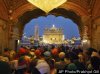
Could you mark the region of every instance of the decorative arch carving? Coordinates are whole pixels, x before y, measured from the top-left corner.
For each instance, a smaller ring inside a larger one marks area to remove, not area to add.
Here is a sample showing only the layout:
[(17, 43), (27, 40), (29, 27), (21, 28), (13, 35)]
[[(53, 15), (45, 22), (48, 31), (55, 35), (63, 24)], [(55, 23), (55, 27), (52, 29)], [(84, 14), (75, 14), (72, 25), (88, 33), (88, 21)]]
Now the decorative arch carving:
[[(68, 11), (69, 10), (74, 12), (79, 16), (82, 18), (84, 17), (89, 15), (88, 11), (84, 8), (72, 2), (67, 2), (63, 4), (59, 7), (57, 8), (60, 8), (64, 9)], [(12, 15), (13, 19), (13, 20), (18, 20), (18, 18), (22, 16), (25, 12), (35, 10), (33, 9), (37, 9), (38, 8), (29, 3), (27, 3), (23, 5), (18, 8), (14, 11)], [(83, 30), (81, 25), (80, 27), (79, 25), (80, 34), (82, 34), (82, 30)], [(83, 21), (82, 19), (80, 20)], [(17, 21), (17, 22), (18, 22), (19, 21)], [(84, 25), (84, 24), (83, 23), (83, 25)]]
[[(67, 10), (71, 10), (75, 12), (77, 15), (82, 16), (87, 16), (88, 14), (88, 13), (85, 9), (74, 3), (70, 2), (65, 2), (67, 3), (63, 4), (58, 8), (63, 8)], [(18, 19), (22, 14), (28, 11), (33, 11), (31, 10), (38, 8), (29, 3), (27, 3), (23, 5), (18, 8), (14, 11), (12, 15), (13, 19), (14, 20)]]
[(89, 11), (87, 11), (83, 8), (80, 6), (76, 4), (71, 2), (67, 2), (67, 3), (60, 6), (60, 7), (65, 9), (74, 11), (77, 15), (81, 16), (85, 16), (89, 15), (88, 12)]
[(13, 20), (17, 20), (20, 16), (23, 16), (21, 15), (28, 11), (33, 11), (31, 10), (36, 9), (36, 7), (29, 3), (28, 3), (26, 4), (25, 4), (21, 6), (14, 11), (12, 15), (13, 19)]

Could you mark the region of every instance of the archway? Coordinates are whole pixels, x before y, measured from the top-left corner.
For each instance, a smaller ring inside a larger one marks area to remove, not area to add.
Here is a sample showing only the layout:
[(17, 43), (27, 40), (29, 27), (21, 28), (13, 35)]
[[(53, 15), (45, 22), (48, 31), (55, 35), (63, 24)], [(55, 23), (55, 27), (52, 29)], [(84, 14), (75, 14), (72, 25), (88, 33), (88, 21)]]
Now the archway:
[[(81, 17), (76, 14), (75, 12), (66, 10), (62, 8), (57, 8), (59, 9), (55, 9), (48, 14), (48, 15), (51, 14), (57, 16), (62, 16), (66, 18), (68, 18), (72, 20), (73, 20), (73, 22), (77, 24), (80, 32), (81, 38), (82, 36), (82, 30), (83, 24), (81, 20)], [(42, 11), (39, 9), (34, 9), (33, 11), (29, 11), (23, 14), (19, 19), (19, 24), (20, 22), (22, 26), (21, 30), (23, 29), (25, 24), (29, 22), (31, 19), (36, 18), (40, 16), (47, 16), (47, 14), (46, 14)], [(22, 30), (21, 32), (20, 30), (21, 36), (22, 34)], [(18, 24), (17, 23), (17, 25), (18, 25)]]
[(31, 19), (36, 18), (40, 16), (48, 16), (50, 14), (56, 16), (56, 17), (59, 16), (63, 16), (64, 18), (68, 18), (72, 20), (73, 22), (77, 24), (79, 31), (79, 33), (82, 40), (83, 30), (83, 24), (81, 20), (81, 17), (74, 12), (70, 10), (67, 10), (63, 8), (59, 8), (57, 9), (52, 10), (49, 14), (46, 14), (41, 10), (39, 9), (35, 9), (31, 11), (28, 11), (25, 13), (20, 17), (19, 16), (18, 22), (16, 26), (18, 27), (19, 31), (21, 37), (20, 36), (20, 40), (22, 36), (23, 35), (23, 31), (25, 24), (29, 22)]
[[(78, 5), (74, 3), (70, 2), (67, 2), (63, 4), (59, 7), (51, 11), (49, 14), (54, 14), (52, 15), (59, 16), (60, 15), (66, 17), (64, 18), (69, 18), (73, 20), (76, 24), (78, 24), (80, 32), (81, 38), (83, 37), (82, 34), (83, 36), (84, 25), (88, 25), (87, 20), (88, 22), (89, 16), (88, 10), (87, 12), (85, 9)], [(26, 23), (33, 18), (35, 18), (39, 16), (46, 16), (46, 14), (41, 10), (37, 8), (29, 3), (27, 3), (21, 6), (17, 9), (15, 10), (11, 16), (13, 17), (13, 20), (17, 20), (17, 25), (20, 24), (23, 26), (20, 26), (20, 35), (22, 35), (22, 33), (21, 29), (23, 29), (23, 27), (25, 24)], [(92, 33), (91, 32), (90, 30), (88, 34)], [(88, 27), (90, 27), (89, 25)]]
[[(87, 14), (88, 16), (88, 12), (85, 11), (84, 8), (81, 7), (76, 4), (69, 2), (67, 3), (62, 5), (58, 8), (55, 9), (48, 13), (56, 16), (63, 16), (63, 17), (72, 19), (78, 26), (80, 34), (81, 39), (83, 39), (84, 31), (85, 28), (83, 27), (89, 23), (86, 24), (86, 23), (88, 19)], [(46, 16), (49, 14), (46, 14), (41, 10), (35, 7), (31, 7), (33, 6), (29, 4), (25, 4), (27, 5), (24, 5), (18, 9), (14, 12), (13, 11), (13, 15), (12, 13), (13, 20), (17, 20), (16, 27), (19, 29), (20, 37), (21, 39), (22, 35), (23, 31), (22, 33), (25, 24), (29, 22), (31, 19), (36, 18), (40, 16)], [(15, 16), (14, 14), (17, 12), (17, 13)], [(23, 7), (28, 6), (25, 8)], [(91, 32), (87, 33), (90, 34), (90, 33)], [(86, 26), (89, 27), (91, 26)], [(22, 11), (19, 11), (20, 10)]]
[[(63, 16), (48, 15), (46, 17), (42, 16), (38, 17), (39, 18), (34, 18), (27, 23), (25, 25), (23, 32), (23, 40), (27, 40), (30, 44), (30, 38), (32, 38), (33, 39), (35, 35), (35, 28), (37, 25), (38, 29), (38, 34), (39, 38), (41, 37), (42, 39), (45, 32), (45, 29), (49, 28), (48, 29), (48, 30), (52, 28), (54, 26), (56, 30), (56, 31), (61, 28), (63, 31), (64, 36), (64, 40), (69, 40), (70, 42), (72, 38), (76, 38), (76, 39), (80, 38), (79, 29), (78, 30), (78, 25), (71, 20), (71, 19), (63, 17)], [(50, 37), (52, 37), (48, 39), (51, 39), (53, 37), (51, 35), (47, 36)], [(59, 36), (57, 36), (56, 35), (56, 40), (57, 38), (58, 37), (59, 39)], [(78, 41), (77, 44), (79, 44), (79, 40), (76, 41)], [(57, 41), (59, 42), (60, 39)], [(48, 32), (50, 33), (50, 31)]]

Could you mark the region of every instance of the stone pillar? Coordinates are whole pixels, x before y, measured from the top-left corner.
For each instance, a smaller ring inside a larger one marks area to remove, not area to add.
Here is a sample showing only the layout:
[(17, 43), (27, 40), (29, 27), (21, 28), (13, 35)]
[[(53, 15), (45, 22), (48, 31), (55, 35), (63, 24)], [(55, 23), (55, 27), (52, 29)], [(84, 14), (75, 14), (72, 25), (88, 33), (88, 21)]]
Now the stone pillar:
[(93, 48), (98, 49), (96, 50), (100, 50), (100, 18), (96, 18), (98, 19), (94, 19), (94, 21), (92, 29), (92, 41), (93, 39), (92, 43), (93, 42), (92, 44)]
[(86, 49), (90, 47), (91, 47), (91, 23), (90, 16), (86, 16), (82, 17), (83, 26), (83, 29), (82, 34), (83, 32), (82, 39), (82, 43), (84, 48)]
[(5, 21), (1, 19), (0, 20), (0, 52), (2, 53), (4, 48), (8, 47), (8, 26), (7, 21)]
[(84, 28), (83, 36), (82, 43), (83, 47), (86, 49), (90, 47), (90, 41), (88, 35), (88, 26), (85, 25)]
[(19, 40), (20, 38), (19, 31), (15, 23), (11, 22), (10, 21), (9, 28), (9, 47), (10, 49), (14, 49), (15, 51), (16, 47), (16, 40)]

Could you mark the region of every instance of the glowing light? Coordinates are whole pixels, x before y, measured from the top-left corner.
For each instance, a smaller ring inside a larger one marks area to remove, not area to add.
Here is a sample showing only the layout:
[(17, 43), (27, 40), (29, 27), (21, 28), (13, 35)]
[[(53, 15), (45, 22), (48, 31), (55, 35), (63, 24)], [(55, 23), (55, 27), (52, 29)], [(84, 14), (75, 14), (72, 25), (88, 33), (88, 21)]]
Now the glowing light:
[(55, 38), (52, 38), (52, 40), (55, 40)]
[(53, 25), (53, 29), (55, 26), (56, 25)]
[(34, 5), (47, 13), (61, 5), (67, 1), (68, 0), (26, 0), (29, 2), (33, 4)]
[(85, 43), (88, 41), (86, 40), (81, 41), (84, 43)]
[(17, 40), (18, 46), (20, 44), (20, 40)]

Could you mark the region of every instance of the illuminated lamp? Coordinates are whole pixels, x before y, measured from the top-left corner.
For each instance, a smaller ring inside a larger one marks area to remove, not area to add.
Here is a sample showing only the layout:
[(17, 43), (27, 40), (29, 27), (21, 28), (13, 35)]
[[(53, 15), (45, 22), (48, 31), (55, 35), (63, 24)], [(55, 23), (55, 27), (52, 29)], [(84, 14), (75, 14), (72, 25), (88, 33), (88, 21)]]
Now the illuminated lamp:
[(31, 3), (45, 12), (48, 13), (52, 10), (58, 7), (67, 1), (68, 0), (26, 0)]

